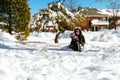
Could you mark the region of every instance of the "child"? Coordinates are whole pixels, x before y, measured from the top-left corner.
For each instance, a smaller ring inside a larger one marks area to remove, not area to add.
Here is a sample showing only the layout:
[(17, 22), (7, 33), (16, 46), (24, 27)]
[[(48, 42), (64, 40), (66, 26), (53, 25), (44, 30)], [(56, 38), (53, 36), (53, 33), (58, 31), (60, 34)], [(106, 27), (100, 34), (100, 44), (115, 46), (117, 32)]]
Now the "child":
[(77, 27), (74, 31), (74, 33), (71, 33), (70, 38), (71, 36), (71, 42), (69, 46), (69, 47), (75, 51), (80, 51), (81, 53), (81, 46), (84, 46), (85, 43), (85, 39), (83, 35), (82, 34), (81, 30), (78, 28)]

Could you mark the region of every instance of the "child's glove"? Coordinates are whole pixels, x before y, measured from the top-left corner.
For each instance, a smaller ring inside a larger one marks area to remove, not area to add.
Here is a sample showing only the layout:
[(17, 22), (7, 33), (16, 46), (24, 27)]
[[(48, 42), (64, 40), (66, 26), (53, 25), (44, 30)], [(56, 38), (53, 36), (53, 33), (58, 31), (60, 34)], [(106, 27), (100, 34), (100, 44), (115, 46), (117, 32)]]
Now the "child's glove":
[(84, 47), (84, 43), (80, 43), (82, 44), (80, 45)]

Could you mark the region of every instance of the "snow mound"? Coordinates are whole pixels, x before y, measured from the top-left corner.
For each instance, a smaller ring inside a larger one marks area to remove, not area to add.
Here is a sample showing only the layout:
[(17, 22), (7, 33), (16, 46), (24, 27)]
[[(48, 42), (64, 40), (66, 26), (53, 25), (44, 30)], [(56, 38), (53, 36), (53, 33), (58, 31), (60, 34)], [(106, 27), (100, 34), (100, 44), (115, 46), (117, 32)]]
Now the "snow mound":
[(118, 40), (116, 36), (111, 34), (111, 32), (106, 32), (106, 31), (102, 33), (99, 35), (95, 35), (97, 36), (93, 37), (94, 38), (90, 40), (94, 41), (107, 42), (113, 41), (117, 41)]
[(8, 33), (4, 32), (1, 32), (0, 35), (0, 40), (5, 41), (17, 41), (13, 36)]
[[(120, 32), (113, 30), (103, 30), (105, 31), (93, 32), (83, 32), (84, 37), (85, 35), (86, 42), (84, 50), (81, 52), (74, 51), (70, 50), (67, 46), (70, 41), (70, 31), (66, 31), (60, 35), (58, 44), (50, 43), (54, 42), (55, 34), (57, 33), (46, 33), (42, 32), (38, 33), (31, 33), (28, 39), (29, 40), (25, 42), (13, 41), (12, 42), (16, 42), (17, 46), (16, 46), (12, 44), (14, 48), (11, 49), (7, 48), (3, 48), (5, 49), (0, 48), (0, 80), (120, 80), (120, 44), (118, 39), (120, 39), (119, 34), (120, 36)], [(48, 50), (47, 52), (43, 50), (36, 50), (42, 48), (47, 45), (45, 45), (40, 43), (41, 42), (47, 43), (48, 46), (49, 45), (47, 49)], [(8, 43), (5, 44), (8, 45)]]
[(28, 41), (36, 41), (48, 43), (53, 40), (54, 40), (55, 36), (56, 33), (47, 32), (46, 34), (46, 32), (42, 32), (38, 33), (33, 32), (33, 34), (32, 32), (28, 38)]
[(17, 61), (17, 60), (14, 56), (10, 57), (11, 56), (0, 55), (0, 80), (27, 80), (28, 77), (26, 76), (28, 76), (22, 69), (19, 63), (19, 61)]
[(16, 47), (20, 48), (18, 47), (25, 49), (23, 48), (30, 50), (36, 50), (42, 52), (47, 52), (48, 48), (48, 45), (46, 43), (33, 41), (33, 42), (28, 41), (26, 42), (21, 42), (21, 45), (19, 41), (19, 45)]
[[(35, 41), (18, 41), (11, 35), (9, 33), (1, 32), (0, 35), (0, 49), (16, 49), (21, 50), (19, 49), (24, 50), (32, 50), (45, 51), (46, 52), (48, 48), (48, 45), (45, 43), (39, 41), (39, 39), (38, 39)], [(43, 37), (43, 35), (42, 33), (40, 37)], [(46, 35), (49, 36), (51, 35)]]
[(115, 31), (120, 32), (120, 26), (115, 29), (117, 30)]
[(62, 39), (69, 38), (70, 38), (70, 34), (73, 32), (70, 31), (65, 31), (65, 32), (60, 34), (59, 39), (64, 38)]
[(14, 46), (18, 44), (14, 42), (17, 41), (13, 36), (8, 33), (4, 32), (1, 32), (0, 35), (0, 48), (11, 48), (9, 47)]

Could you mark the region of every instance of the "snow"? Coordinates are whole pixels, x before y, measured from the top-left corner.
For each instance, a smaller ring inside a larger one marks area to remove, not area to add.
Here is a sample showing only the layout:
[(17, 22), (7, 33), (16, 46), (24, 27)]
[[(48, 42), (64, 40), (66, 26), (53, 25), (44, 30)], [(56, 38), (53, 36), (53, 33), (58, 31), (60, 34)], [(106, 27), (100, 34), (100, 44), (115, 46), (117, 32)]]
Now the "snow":
[(66, 8), (65, 9), (67, 14), (73, 18), (74, 18), (74, 14), (71, 12)]
[(7, 25), (7, 23), (1, 22), (0, 21), (0, 25)]
[(51, 13), (51, 17), (55, 18), (57, 15), (57, 13), (52, 11), (51, 10), (52, 15)]
[(117, 36), (112, 34), (109, 32), (106, 31), (104, 32), (99, 35), (95, 36), (92, 40), (94, 41), (107, 42), (114, 42), (112, 41), (118, 42), (118, 40)]
[(61, 4), (62, 3), (58, 2), (58, 8), (60, 8)]
[(48, 26), (52, 26), (53, 28), (54, 25), (52, 21), (49, 21), (47, 25)]
[(17, 41), (15, 38), (8, 33), (4, 32), (0, 32), (0, 40), (5, 41)]
[(12, 36), (7, 33), (4, 32), (0, 33), (0, 80), (120, 80), (120, 42), (119, 44), (120, 38), (120, 28), (117, 28), (117, 30), (105, 30), (97, 32), (83, 32), (84, 37), (85, 35), (86, 43), (84, 47), (81, 52), (73, 51), (66, 46), (69, 45), (69, 44), (71, 40), (69, 35), (73, 32), (71, 31), (66, 31), (60, 35), (59, 39), (59, 43), (57, 44), (54, 43), (54, 38), (56, 33), (46, 32), (48, 33), (42, 32), (39, 33), (35, 32), (31, 33), (29, 37), (28, 36), (28, 41), (18, 41)]
[(107, 21), (101, 21), (96, 19), (91, 21), (93, 25), (109, 25), (109, 22)]
[[(99, 9), (101, 10), (97, 13), (104, 14), (105, 14), (109, 16), (113, 16), (117, 14), (117, 16), (120, 16), (120, 10), (118, 9)], [(119, 10), (118, 12), (116, 11)], [(114, 15), (112, 14), (115, 13)]]
[(26, 80), (27, 76), (28, 76), (23, 70), (20, 65), (19, 61), (13, 56), (4, 55), (0, 55), (0, 80), (9, 80), (7, 79), (14, 80)]

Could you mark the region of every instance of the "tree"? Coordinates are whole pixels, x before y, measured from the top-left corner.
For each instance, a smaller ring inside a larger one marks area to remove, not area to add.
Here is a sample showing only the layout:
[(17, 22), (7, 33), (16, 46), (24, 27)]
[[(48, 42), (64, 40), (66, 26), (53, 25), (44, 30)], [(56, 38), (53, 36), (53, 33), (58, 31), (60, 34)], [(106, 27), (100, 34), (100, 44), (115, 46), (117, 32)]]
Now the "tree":
[(8, 31), (11, 35), (12, 33), (12, 31), (18, 32), (19, 33), (20, 32), (24, 34), (25, 36), (28, 35), (29, 30), (28, 25), (28, 24), (30, 20), (30, 9), (27, 3), (29, 1), (27, 0), (1, 0), (0, 3), (0, 15), (3, 15), (4, 19), (1, 20), (8, 24)]
[(116, 30), (117, 25), (116, 25), (118, 14), (118, 13), (120, 10), (120, 1), (118, 0), (111, 0), (109, 6), (110, 10), (111, 8), (112, 16), (113, 24), (113, 28), (115, 28)]
[[(9, 23), (8, 26), (8, 31), (11, 35), (12, 33), (12, 26), (11, 28), (12, 22), (12, 18), (11, 20), (12, 16), (13, 11), (14, 12), (12, 4), (13, 1), (5, 0), (1, 0), (0, 3), (0, 8), (1, 6), (0, 11), (1, 15), (5, 15), (3, 16), (7, 18), (4, 20), (8, 20), (4, 22)], [(14, 5), (14, 4), (13, 3), (13, 5)]]
[[(56, 19), (56, 23), (58, 24), (58, 29), (59, 29), (57, 34), (56, 35), (55, 39), (55, 43), (58, 43), (58, 38), (60, 34), (61, 33), (62, 33), (66, 30), (73, 30), (77, 25), (77, 27), (81, 25), (79, 24), (85, 20), (85, 15), (84, 15), (80, 12), (77, 14), (73, 14), (74, 16), (74, 18), (68, 14), (66, 10), (64, 5), (60, 5), (62, 6), (60, 9), (59, 7), (57, 11), (61, 11), (64, 16), (62, 16), (58, 15)], [(71, 10), (70, 13), (72, 12)]]
[(85, 17), (85, 14), (82, 14), (81, 11), (79, 11), (76, 13), (75, 14), (68, 10), (64, 5), (59, 2), (54, 2), (47, 5), (49, 6), (45, 9), (40, 10), (39, 15), (38, 13), (38, 17), (35, 17), (35, 15), (33, 19), (35, 19), (33, 23), (30, 25), (33, 25), (35, 27), (40, 28), (40, 29), (37, 30), (40, 30), (41, 28), (43, 26), (47, 26), (44, 24), (46, 24), (50, 21), (52, 21), (53, 24), (52, 24), (54, 27), (54, 31), (55, 31), (57, 32), (54, 40), (56, 44), (57, 42), (58, 44), (58, 40), (60, 33), (62, 33), (66, 30), (71, 30), (71, 31), (75, 29), (73, 28), (80, 26), (81, 22), (84, 21)]
[[(17, 36), (21, 36), (20, 39), (24, 39), (23, 40), (27, 38), (27, 36), (29, 36), (30, 31), (28, 27), (28, 25), (30, 21), (30, 9), (28, 3), (27, 5), (28, 0), (24, 0), (23, 2), (23, 0), (19, 0), (19, 1), (18, 5), (20, 6), (16, 7), (18, 10), (16, 17), (17, 16), (16, 24), (17, 22), (17, 29), (18, 27), (17, 32), (20, 34)], [(16, 28), (15, 27), (15, 29), (16, 29)]]
[(75, 11), (79, 5), (78, 2), (78, 0), (66, 0), (65, 4), (68, 8), (70, 11)]

